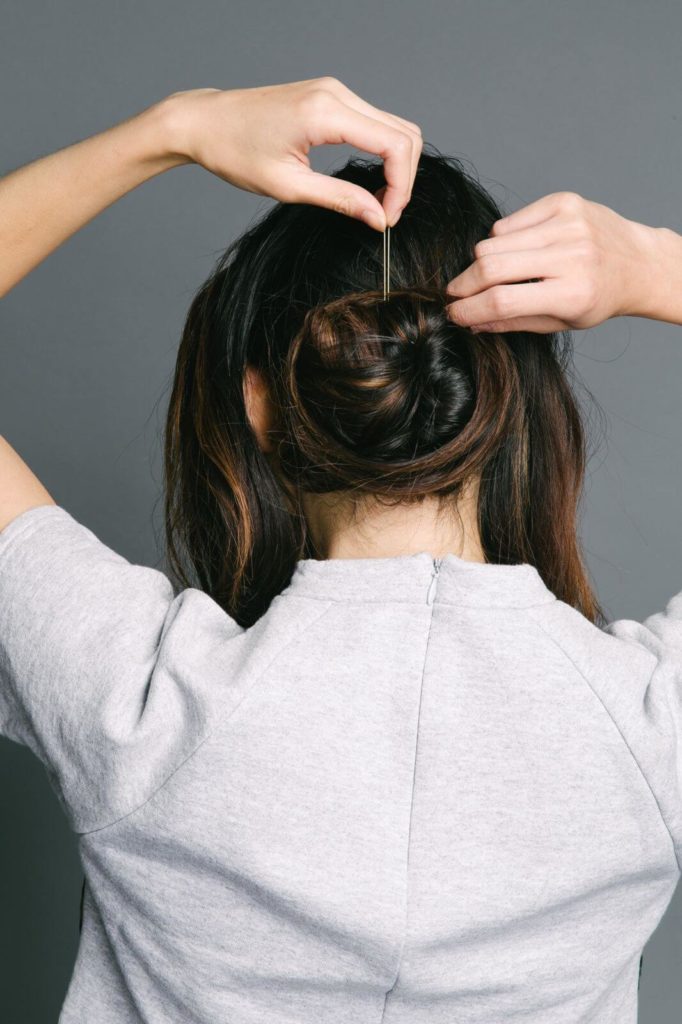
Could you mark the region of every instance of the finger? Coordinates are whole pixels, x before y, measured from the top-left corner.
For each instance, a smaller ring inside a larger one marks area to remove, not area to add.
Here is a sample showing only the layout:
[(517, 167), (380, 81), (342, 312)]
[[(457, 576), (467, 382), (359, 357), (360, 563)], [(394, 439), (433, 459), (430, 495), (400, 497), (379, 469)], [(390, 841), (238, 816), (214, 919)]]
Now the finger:
[(348, 89), (351, 98), (347, 101), (349, 105), (360, 112), (394, 125), (399, 128), (407, 129), (411, 136), (412, 142), (411, 170), (408, 201), (412, 191), (423, 147), (423, 140), (421, 130), (418, 125), (390, 113), (374, 107), (362, 100)]
[[(411, 169), (408, 194), (404, 205), (409, 201), (423, 146), (423, 142), (421, 130), (417, 124), (374, 106), (363, 99), (338, 80), (331, 78), (330, 83), (330, 89), (349, 107), (369, 117), (408, 132), (412, 140)], [(403, 207), (398, 212), (394, 220), (388, 223), (395, 223), (402, 211)], [(381, 198), (382, 204), (386, 195), (384, 190)], [(384, 203), (387, 214), (391, 213)]]
[(369, 192), (359, 186), (327, 174), (315, 172), (301, 165), (288, 168), (284, 175), (278, 166), (278, 183), (276, 187), (269, 190), (269, 194), (281, 201), (307, 203), (320, 206), (362, 221), (378, 231), (384, 231), (386, 224), (384, 209), (378, 199)]
[(477, 295), (457, 300), (447, 306), (449, 316), (455, 323), (465, 326), (508, 320), (514, 318), (543, 315), (563, 319), (570, 314), (570, 303), (564, 283), (556, 280), (528, 283), (494, 286)]
[[(338, 80), (331, 77), (315, 80), (318, 94), (327, 95), (331, 101), (356, 112), (372, 121), (378, 121), (408, 136), (410, 140), (410, 169), (408, 185), (402, 202), (393, 189), (387, 189), (382, 198), (385, 213), (383, 218), (393, 225), (409, 200), (416, 175), (423, 144), (420, 127), (414, 123), (372, 106), (354, 93)], [(384, 160), (385, 177), (391, 169)], [(311, 139), (311, 144), (320, 144)], [(373, 149), (367, 150), (371, 152), (377, 152)]]
[(527, 331), (535, 333), (547, 334), (568, 329), (569, 325), (560, 319), (551, 317), (535, 316), (537, 317), (522, 317), (474, 325), (470, 329), (476, 333), (503, 333), (515, 331)]
[(501, 252), (481, 256), (447, 285), (447, 292), (455, 298), (463, 298), (476, 294), (485, 289), (500, 284), (527, 281), (532, 278), (545, 278), (556, 275), (561, 263), (561, 248), (556, 245), (536, 250)]
[(417, 137), (421, 137), (421, 129), (416, 123), (408, 120), (383, 109), (373, 106), (347, 89), (348, 97), (343, 99), (346, 104), (359, 112), (378, 120), (382, 120), (397, 127), (408, 131)]
[(403, 165), (404, 155), (400, 150), (394, 155), (384, 159), (384, 175), (387, 185), (382, 201), (385, 212), (387, 225), (394, 226), (397, 222), (410, 199), (413, 185), (416, 174), (421, 147), (418, 148), (414, 140), (410, 140), (410, 151), (408, 155), (409, 164), (406, 170)]
[(494, 223), (492, 231), (495, 235), (499, 235), (535, 226), (552, 217), (557, 211), (557, 204), (555, 200), (556, 193), (544, 196), (499, 219)]
[[(476, 259), (488, 254), (516, 251), (541, 249), (557, 241), (557, 229), (551, 221), (545, 221), (525, 229), (515, 230), (503, 235), (489, 237), (479, 240), (474, 247), (474, 254)], [(566, 242), (572, 239), (564, 237), (560, 240)]]
[(313, 145), (328, 143), (345, 143), (379, 156), (383, 159), (386, 184), (383, 206), (386, 224), (392, 225), (408, 201), (411, 191), (412, 169), (412, 138), (410, 133), (360, 113), (338, 100), (325, 118), (321, 120), (319, 133), (315, 139), (311, 139)]
[(330, 89), (349, 106), (368, 116), (394, 124), (399, 127), (406, 129), (421, 138), (421, 129), (416, 123), (374, 106), (355, 93), (343, 83), (335, 79), (330, 79)]

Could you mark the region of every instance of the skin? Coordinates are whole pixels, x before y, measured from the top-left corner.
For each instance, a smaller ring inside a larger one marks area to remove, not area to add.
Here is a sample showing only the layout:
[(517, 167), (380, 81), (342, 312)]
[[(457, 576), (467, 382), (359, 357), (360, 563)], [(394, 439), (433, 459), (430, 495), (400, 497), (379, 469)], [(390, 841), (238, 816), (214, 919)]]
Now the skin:
[(451, 551), (467, 561), (485, 562), (477, 521), (477, 496), (479, 477), (470, 479), (456, 503), (439, 501), (429, 496), (418, 505), (401, 504), (388, 506), (367, 498), (355, 503), (343, 494), (304, 494), (304, 506), (307, 524), (318, 551), (324, 552), (325, 558), (355, 558), (384, 557), (426, 551), (438, 557)]
[[(332, 77), (285, 84), (238, 90), (198, 89), (176, 93), (107, 130), (22, 167), (0, 179), (0, 295), (4, 295), (85, 224), (132, 189), (177, 166), (195, 162), (234, 186), (284, 202), (309, 202), (358, 218), (380, 231), (396, 223), (409, 199), (423, 142), (418, 125), (369, 104)], [(608, 208), (571, 193), (553, 193), (496, 222), (489, 238), (477, 244), (474, 263), (449, 285), (454, 300), (448, 308), (453, 321), (478, 329), (546, 331), (593, 326), (612, 316), (631, 315), (682, 323), (682, 237), (667, 228), (653, 228), (629, 221)], [(367, 504), (359, 516), (342, 496), (308, 496), (306, 510), (311, 527), (329, 557), (376, 557), (425, 551), (438, 555), (451, 551), (475, 561), (482, 560), (471, 489), (447, 516), (432, 502), (390, 509)], [(311, 170), (308, 153), (317, 144), (345, 144), (382, 157), (387, 185), (374, 196), (357, 186)], [(0, 436), (0, 530), (25, 510), (55, 501), (9, 442)], [(272, 412), (265, 383), (255, 374), (247, 374), (244, 384), (251, 420), (261, 446), (267, 451)]]
[(682, 324), (682, 237), (668, 228), (654, 228), (626, 219), (608, 207), (571, 192), (557, 192), (543, 197), (493, 224), (490, 236), (474, 246), (475, 261), (448, 285), (448, 290), (457, 300), (449, 306), (449, 316), (460, 325), (499, 332), (521, 330), (545, 333), (561, 330), (591, 328), (610, 318), (628, 314)]

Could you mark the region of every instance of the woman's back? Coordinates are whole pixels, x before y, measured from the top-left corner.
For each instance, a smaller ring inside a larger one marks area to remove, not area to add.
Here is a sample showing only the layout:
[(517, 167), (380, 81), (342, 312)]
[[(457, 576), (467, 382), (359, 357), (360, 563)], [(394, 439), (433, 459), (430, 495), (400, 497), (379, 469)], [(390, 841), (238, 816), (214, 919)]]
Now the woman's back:
[(639, 957), (677, 887), (682, 831), (677, 735), (682, 719), (676, 651), (682, 639), (680, 599), (642, 625), (622, 620), (600, 629), (551, 593), (533, 566), (467, 562), (451, 554), (435, 561), (428, 552), (392, 558), (301, 560), (289, 585), (254, 626), (244, 629), (199, 589), (174, 594), (163, 573), (125, 561), (59, 506), (41, 506), (19, 516), (0, 535), (1, 732), (32, 747), (44, 763), (79, 838), (86, 883), (82, 944), (60, 1022), (131, 1022), (364, 1022), (490, 1024), (518, 1019), (531, 1024), (624, 1024), (636, 1021)]
[[(682, 236), (647, 227), (569, 192), (550, 194), (507, 217), (458, 160), (423, 151), (419, 127), (368, 105), (334, 78), (261, 88), (181, 91), (107, 131), (6, 175), (0, 184), (0, 294), (4, 294), (98, 212), (159, 173), (192, 161), (255, 192), (282, 200), (229, 246), (191, 302), (180, 342), (166, 420), (164, 463), (166, 551), (172, 575), (126, 561), (56, 503), (10, 445), (0, 440), (0, 734), (29, 746), (42, 761), (78, 839), (86, 881), (81, 944), (60, 1024), (345, 1024), (634, 1024), (641, 951), (672, 898), (682, 861), (681, 726), (682, 593), (644, 623), (604, 621), (576, 533), (588, 449), (566, 330), (626, 314), (681, 321)], [(382, 161), (351, 160), (330, 178), (310, 168), (310, 146), (342, 140), (366, 144)]]

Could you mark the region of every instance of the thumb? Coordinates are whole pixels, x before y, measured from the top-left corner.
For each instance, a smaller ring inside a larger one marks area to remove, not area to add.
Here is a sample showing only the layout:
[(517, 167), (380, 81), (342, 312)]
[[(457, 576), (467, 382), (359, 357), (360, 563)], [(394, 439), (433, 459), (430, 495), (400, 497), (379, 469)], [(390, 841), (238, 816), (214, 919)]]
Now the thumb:
[(362, 221), (377, 231), (384, 231), (386, 227), (386, 216), (381, 203), (369, 192), (361, 187), (326, 174), (317, 172), (311, 172), (297, 182), (296, 196), (288, 201), (308, 203), (326, 208)]

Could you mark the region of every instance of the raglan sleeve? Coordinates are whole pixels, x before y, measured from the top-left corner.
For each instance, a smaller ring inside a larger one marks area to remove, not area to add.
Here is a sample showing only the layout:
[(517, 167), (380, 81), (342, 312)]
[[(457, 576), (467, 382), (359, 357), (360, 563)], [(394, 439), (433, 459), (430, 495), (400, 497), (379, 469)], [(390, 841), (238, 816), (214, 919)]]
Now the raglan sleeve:
[[(75, 832), (96, 830), (129, 813), (152, 793), (199, 742), (205, 729), (205, 709), (199, 695), (173, 666), (172, 635), (188, 630), (187, 596), (201, 592), (186, 590), (176, 596), (169, 578), (157, 569), (131, 563), (108, 546), (58, 504), (37, 506), (15, 517), (0, 533), (0, 735), (30, 748), (40, 760)], [(176, 635), (176, 650), (184, 638)]]
[(622, 642), (619, 658), (620, 672), (614, 677), (618, 684), (611, 696), (611, 704), (620, 711), (620, 726), (656, 798), (674, 843), (679, 866), (682, 871), (682, 590), (669, 598), (664, 605), (640, 621), (628, 618), (616, 619), (606, 625), (605, 632)]
[(662, 609), (655, 611), (641, 621), (626, 618), (613, 620), (605, 628), (606, 632), (621, 639), (635, 644), (653, 656), (653, 664), (663, 664), (667, 669), (676, 673), (679, 679), (682, 675), (682, 590), (672, 596)]

